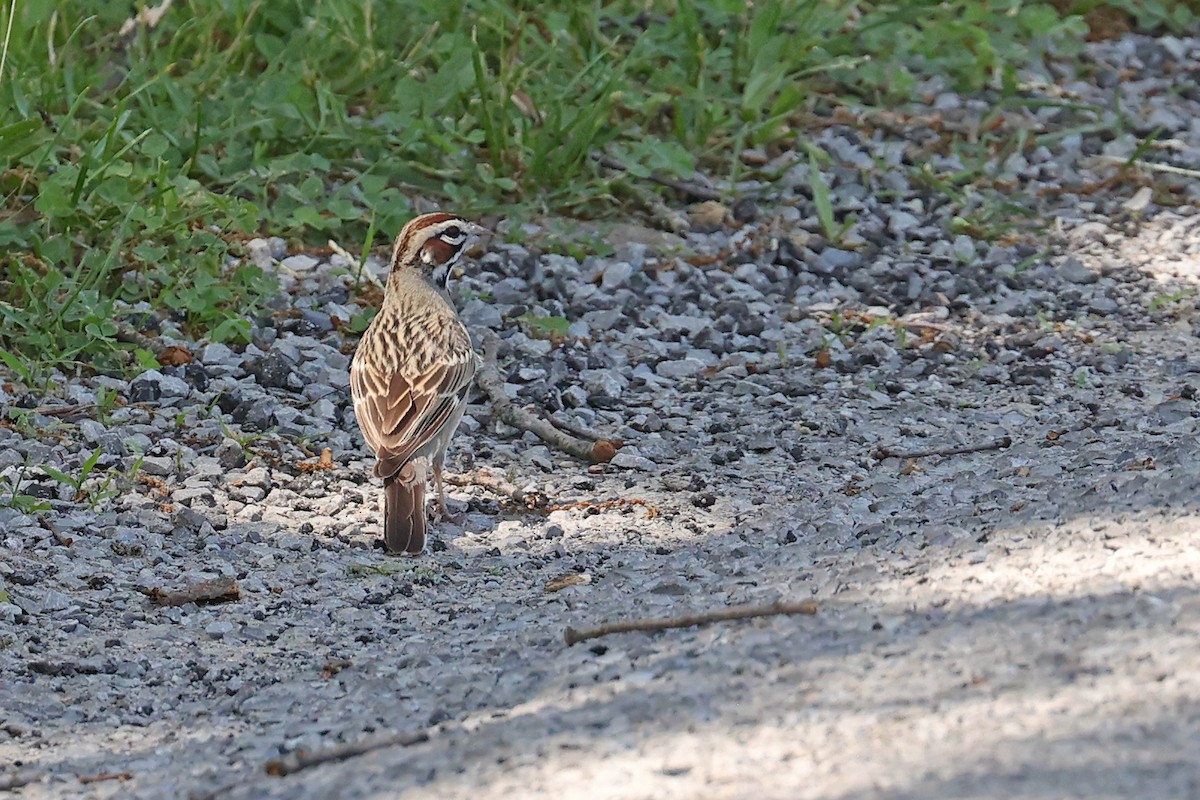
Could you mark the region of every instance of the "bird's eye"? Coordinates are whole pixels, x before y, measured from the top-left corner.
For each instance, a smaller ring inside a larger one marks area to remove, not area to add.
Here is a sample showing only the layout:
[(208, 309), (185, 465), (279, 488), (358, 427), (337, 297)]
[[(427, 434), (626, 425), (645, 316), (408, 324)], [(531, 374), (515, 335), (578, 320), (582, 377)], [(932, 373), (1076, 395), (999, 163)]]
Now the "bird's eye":
[(452, 226), (442, 231), (442, 237), (451, 240), (456, 240), (462, 238), (463, 234), (461, 228), (457, 226)]

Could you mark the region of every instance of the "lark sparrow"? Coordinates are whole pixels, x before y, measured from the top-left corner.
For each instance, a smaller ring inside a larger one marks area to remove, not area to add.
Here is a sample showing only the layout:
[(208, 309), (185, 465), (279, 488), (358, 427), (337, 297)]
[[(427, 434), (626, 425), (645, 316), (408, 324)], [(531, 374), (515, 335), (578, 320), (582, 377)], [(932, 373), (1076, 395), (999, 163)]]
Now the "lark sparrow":
[(448, 287), (449, 275), (471, 236), (484, 232), (479, 226), (449, 213), (430, 213), (408, 221), (396, 239), (383, 304), (360, 341), (349, 372), (355, 414), (365, 439), (377, 457), (374, 473), (384, 480), (384, 541), (389, 552), (421, 553), (426, 537), (425, 489), (430, 465), (439, 495), (439, 509), (446, 514), (442, 472), (447, 446), (462, 417), (478, 361), (468, 333), (449, 300)]

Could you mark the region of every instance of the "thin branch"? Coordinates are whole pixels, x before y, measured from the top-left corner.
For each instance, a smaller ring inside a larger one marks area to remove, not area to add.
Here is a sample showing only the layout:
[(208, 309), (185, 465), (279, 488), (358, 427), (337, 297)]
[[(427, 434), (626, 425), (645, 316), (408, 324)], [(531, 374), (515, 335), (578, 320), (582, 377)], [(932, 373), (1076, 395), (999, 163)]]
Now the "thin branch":
[(477, 384), (490, 398), (495, 415), (501, 420), (514, 427), (531, 432), (550, 445), (577, 458), (597, 463), (607, 462), (616, 454), (616, 447), (612, 442), (605, 440), (594, 442), (584, 441), (560, 430), (546, 420), (525, 409), (517, 407), (504, 391), (504, 382), (499, 372), (497, 361), (499, 341), (494, 335), (489, 335), (486, 342), (483, 363), (476, 377)]
[(650, 221), (658, 228), (678, 235), (686, 233), (690, 230), (691, 224), (686, 216), (668, 206), (657, 193), (642, 187), (627, 179), (619, 182), (614, 182), (614, 186), (619, 185), (635, 199), (648, 213)]
[(81, 404), (40, 406), (33, 409), (34, 413), (47, 416), (64, 417), (69, 417), (91, 411), (97, 408), (99, 404), (93, 403), (83, 403)]
[(47, 517), (39, 517), (38, 521), (41, 526), (50, 532), (57, 543), (62, 546), (70, 548), (73, 544), (73, 537), (69, 535), (56, 523)]
[(199, 604), (212, 604), (239, 600), (242, 594), (235, 578), (219, 578), (195, 583), (176, 591), (167, 591), (157, 587), (147, 592), (153, 602), (159, 605), (178, 606), (192, 603)]
[[(724, 198), (721, 193), (713, 189), (690, 182), (665, 177), (655, 174), (650, 174), (647, 179), (662, 186), (676, 190), (696, 199), (715, 201), (720, 201)], [(628, 169), (626, 165), (609, 155), (598, 153), (593, 153), (593, 158), (603, 167), (620, 172), (627, 173)]]
[(1131, 160), (1114, 156), (1101, 155), (1099, 159), (1108, 163), (1118, 164), (1124, 167), (1135, 166), (1150, 170), (1180, 175), (1192, 178), (1200, 178), (1200, 170), (1191, 169), (1137, 159)]
[(594, 441), (602, 441), (606, 440), (619, 447), (622, 443), (621, 440), (614, 436), (609, 436), (589, 428), (573, 420), (556, 417), (550, 417), (549, 420), (556, 428), (584, 439), (590, 439)]
[(331, 239), (326, 242), (330, 248), (335, 254), (339, 255), (350, 265), (358, 265), (358, 276), (365, 276), (369, 283), (379, 288), (383, 288), (383, 284), (378, 277), (365, 268), (369, 253), (364, 253), (361, 259), (355, 257), (335, 240)]
[(1011, 437), (1003, 436), (996, 440), (972, 445), (924, 450), (906, 451), (897, 451), (882, 446), (876, 449), (874, 456), (880, 459), (888, 458), (915, 459), (938, 456), (949, 456), (1003, 449), (1012, 445)]
[(98, 774), (78, 776), (79, 782), (85, 785), (95, 783), (115, 780), (122, 782), (128, 781), (133, 779), (133, 774), (129, 772), (103, 772)]
[(445, 482), (451, 485), (462, 487), (477, 486), (488, 490), (530, 508), (536, 508), (545, 504), (547, 500), (545, 495), (537, 491), (526, 492), (502, 477), (493, 474), (485, 470), (479, 470), (470, 473), (462, 474), (448, 474), (444, 475)]
[(283, 777), (313, 767), (332, 762), (343, 761), (378, 750), (393, 747), (406, 747), (427, 741), (431, 738), (428, 730), (419, 730), (384, 736), (353, 743), (338, 745), (316, 752), (298, 750), (281, 758), (268, 761), (265, 767), (267, 774), (277, 777)]
[(778, 602), (768, 606), (735, 606), (710, 612), (664, 619), (652, 619), (634, 620), (603, 624), (596, 627), (580, 630), (568, 626), (564, 632), (564, 640), (568, 646), (581, 642), (611, 634), (638, 631), (653, 632), (676, 628), (691, 627), (715, 622), (781, 615), (816, 615), (818, 608), (817, 602), (810, 600), (792, 603)]
[(116, 320), (117, 330), (115, 337), (118, 341), (129, 343), (152, 353), (157, 358), (162, 356), (168, 346), (145, 335), (136, 330), (128, 323), (120, 320)]

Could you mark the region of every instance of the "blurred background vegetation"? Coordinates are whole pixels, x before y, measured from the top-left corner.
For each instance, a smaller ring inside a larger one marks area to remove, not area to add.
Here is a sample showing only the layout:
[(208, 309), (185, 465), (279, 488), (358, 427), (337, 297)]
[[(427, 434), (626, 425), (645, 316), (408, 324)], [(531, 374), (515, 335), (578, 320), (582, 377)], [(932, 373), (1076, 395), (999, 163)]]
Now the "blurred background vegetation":
[(246, 339), (250, 316), (275, 289), (270, 276), (236, 257), (250, 236), (283, 235), (295, 247), (320, 246), (332, 236), (354, 249), (381, 244), (413, 213), (414, 198), (469, 214), (496, 212), (520, 219), (544, 213), (592, 217), (625, 215), (627, 200), (592, 156), (600, 152), (624, 165), (629, 176), (738, 178), (746, 148), (770, 154), (805, 147), (799, 116), (843, 104), (901, 109), (922, 76), (943, 75), (949, 88), (1012, 94), (1018, 68), (1048, 57), (1073, 58), (1087, 36), (1111, 36), (1132, 29), (1183, 31), (1196, 23), (1196, 2), (1173, 0), (938, 0), (702, 0), (685, 2), (350, 0), (217, 0), (166, 3), (161, 18), (148, 20), (143, 6), (106, 0), (0, 0), (0, 30), (4, 35), (0, 86), (0, 360), (30, 383), (54, 366), (117, 370), (130, 363), (115, 320), (138, 308), (170, 309), (188, 334), (219, 340)]

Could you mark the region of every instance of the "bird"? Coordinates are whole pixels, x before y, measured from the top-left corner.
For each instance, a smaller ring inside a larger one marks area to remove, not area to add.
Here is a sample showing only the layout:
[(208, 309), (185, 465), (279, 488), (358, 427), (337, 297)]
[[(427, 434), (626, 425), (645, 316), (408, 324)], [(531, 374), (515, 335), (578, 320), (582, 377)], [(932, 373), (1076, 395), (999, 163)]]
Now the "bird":
[(436, 486), (440, 513), (447, 516), (442, 472), (447, 448), (462, 417), (479, 362), (468, 333), (451, 302), (448, 289), (451, 271), (472, 237), (487, 232), (480, 226), (452, 213), (426, 213), (407, 222), (395, 240), (382, 306), (360, 339), (350, 367), (350, 385), (354, 411), (363, 437), (376, 456), (374, 475), (383, 479), (383, 539), (388, 552), (418, 555), (424, 550), (427, 528), (425, 490), (431, 467)]

